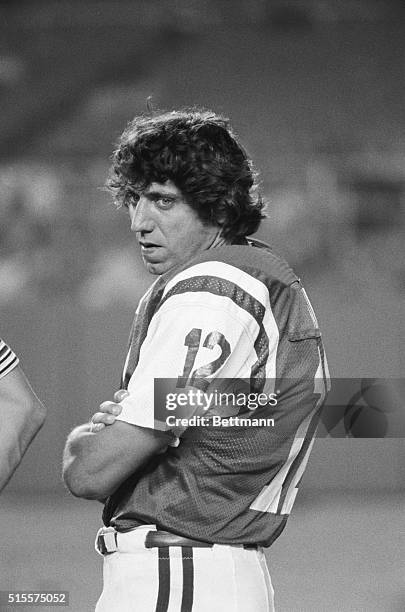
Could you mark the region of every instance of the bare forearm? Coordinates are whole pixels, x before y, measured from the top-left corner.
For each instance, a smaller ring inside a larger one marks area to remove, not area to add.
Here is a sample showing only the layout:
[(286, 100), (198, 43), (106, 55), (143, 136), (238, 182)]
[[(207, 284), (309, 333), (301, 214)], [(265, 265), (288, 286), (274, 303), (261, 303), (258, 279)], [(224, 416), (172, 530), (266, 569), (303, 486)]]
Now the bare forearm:
[(101, 500), (115, 492), (120, 485), (131, 475), (138, 471), (153, 457), (167, 447), (169, 439), (167, 434), (142, 428), (120, 421), (114, 423), (95, 433), (91, 432), (88, 424), (76, 428), (69, 436), (65, 448), (63, 464), (63, 477), (67, 486), (75, 496), (91, 499)]

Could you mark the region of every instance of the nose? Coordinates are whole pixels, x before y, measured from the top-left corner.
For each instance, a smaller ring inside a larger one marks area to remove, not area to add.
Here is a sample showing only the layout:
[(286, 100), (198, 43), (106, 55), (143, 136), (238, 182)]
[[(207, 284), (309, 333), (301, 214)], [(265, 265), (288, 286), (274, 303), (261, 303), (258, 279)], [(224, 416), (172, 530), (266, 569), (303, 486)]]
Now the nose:
[(149, 232), (153, 231), (153, 220), (148, 200), (145, 197), (141, 196), (137, 202), (136, 206), (131, 206), (129, 211), (130, 213), (131, 227), (131, 231), (140, 233)]

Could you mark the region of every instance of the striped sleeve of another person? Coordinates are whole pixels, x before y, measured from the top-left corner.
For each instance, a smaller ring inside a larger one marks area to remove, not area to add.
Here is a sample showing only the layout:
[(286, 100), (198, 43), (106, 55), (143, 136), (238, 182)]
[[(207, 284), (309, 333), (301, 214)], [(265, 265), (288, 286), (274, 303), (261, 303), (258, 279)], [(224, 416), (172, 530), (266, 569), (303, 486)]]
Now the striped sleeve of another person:
[(19, 364), (19, 360), (17, 356), (9, 346), (0, 338), (0, 378), (5, 376)]

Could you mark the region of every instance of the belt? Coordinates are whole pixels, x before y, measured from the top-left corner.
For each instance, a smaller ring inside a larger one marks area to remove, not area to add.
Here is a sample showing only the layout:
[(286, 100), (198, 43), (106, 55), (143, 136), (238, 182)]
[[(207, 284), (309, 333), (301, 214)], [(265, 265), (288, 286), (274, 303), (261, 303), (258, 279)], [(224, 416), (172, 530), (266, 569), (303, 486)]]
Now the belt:
[[(97, 535), (96, 544), (96, 550), (103, 556), (111, 554), (120, 549), (121, 540), (126, 548), (125, 541), (133, 539), (136, 543), (138, 547), (142, 546), (145, 548), (155, 548), (175, 546), (179, 547), (212, 548), (215, 544), (185, 537), (165, 531), (157, 530), (151, 530), (140, 532), (138, 537), (137, 529), (127, 532), (118, 532), (112, 527), (100, 529)], [(245, 544), (242, 548), (258, 550), (257, 544)]]
[(207, 548), (212, 548), (213, 544), (211, 543), (192, 539), (177, 535), (169, 532), (157, 530), (158, 531), (149, 531), (146, 536), (145, 541), (145, 548), (176, 546), (183, 546)]

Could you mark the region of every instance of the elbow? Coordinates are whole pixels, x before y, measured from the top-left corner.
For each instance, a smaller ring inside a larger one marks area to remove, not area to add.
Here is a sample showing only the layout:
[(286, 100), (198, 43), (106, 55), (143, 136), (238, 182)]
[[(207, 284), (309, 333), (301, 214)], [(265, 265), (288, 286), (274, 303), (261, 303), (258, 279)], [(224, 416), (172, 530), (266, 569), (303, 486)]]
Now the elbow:
[(97, 499), (96, 491), (94, 489), (91, 485), (91, 482), (87, 481), (83, 478), (77, 477), (69, 472), (63, 471), (63, 479), (65, 484), (71, 493), (76, 497), (86, 499)]
[(75, 465), (76, 461), (72, 461), (69, 465), (64, 465), (62, 472), (62, 477), (65, 484), (71, 493), (76, 497), (87, 499), (92, 499), (93, 492), (91, 484), (91, 479), (81, 470)]
[(89, 471), (86, 467), (85, 455), (86, 441), (88, 434), (88, 425), (82, 425), (73, 430), (68, 437), (63, 455), (62, 468), (62, 478), (69, 491), (76, 497), (91, 499), (93, 494), (92, 479), (90, 478)]
[(94, 474), (89, 474), (79, 466), (74, 465), (74, 462), (63, 467), (62, 475), (65, 485), (75, 497), (91, 500), (102, 500), (109, 496), (113, 491), (108, 489)]
[(117, 483), (108, 458), (100, 459), (98, 448), (99, 434), (90, 433), (88, 423), (74, 429), (68, 437), (63, 456), (63, 461), (62, 476), (65, 484), (69, 490), (74, 496), (91, 500), (103, 500), (112, 494), (120, 483)]

